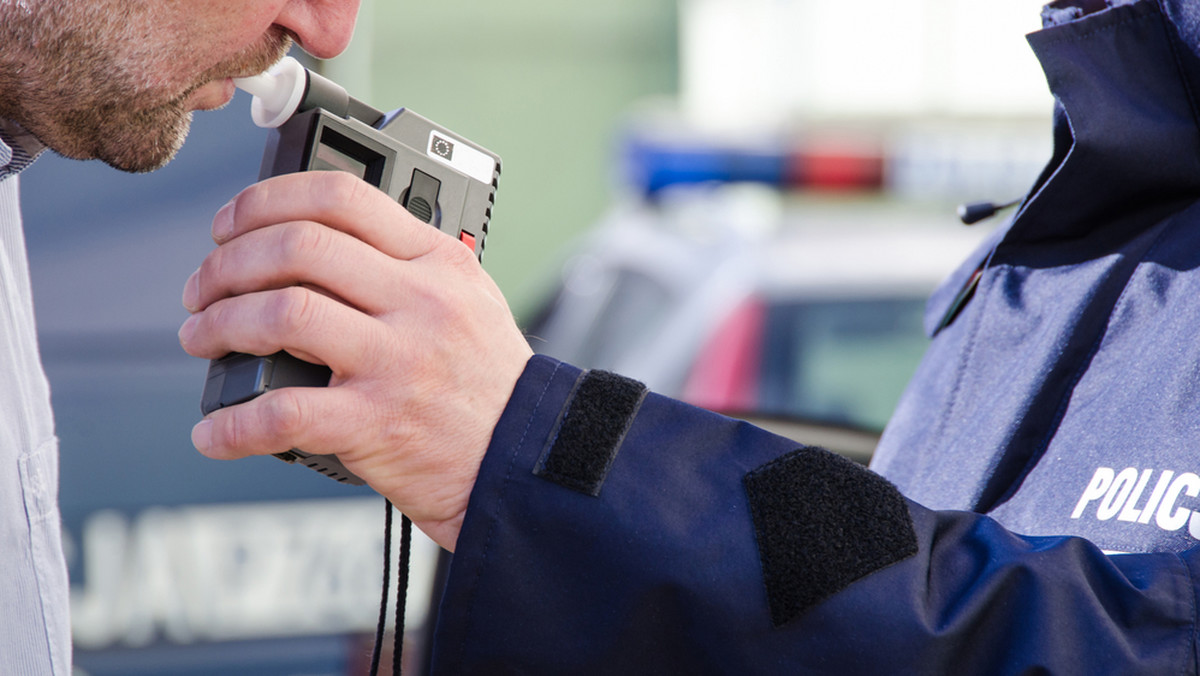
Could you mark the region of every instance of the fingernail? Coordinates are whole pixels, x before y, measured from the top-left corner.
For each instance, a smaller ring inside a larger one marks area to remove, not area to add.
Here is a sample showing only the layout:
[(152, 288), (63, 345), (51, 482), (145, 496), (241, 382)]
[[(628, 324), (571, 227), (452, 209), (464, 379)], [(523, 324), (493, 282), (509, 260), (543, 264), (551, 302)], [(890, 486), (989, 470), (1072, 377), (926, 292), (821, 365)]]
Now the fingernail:
[(203, 453), (209, 450), (212, 444), (212, 420), (205, 419), (195, 425), (191, 433), (191, 440), (196, 449)]
[(231, 237), (233, 232), (234, 200), (232, 200), (219, 209), (214, 217), (212, 229), (213, 239), (218, 243), (222, 243)]
[(186, 281), (183, 293), (182, 300), (184, 307), (190, 311), (194, 312), (198, 310), (199, 297), (198, 280), (199, 269), (197, 269)]
[(197, 315), (190, 315), (182, 325), (178, 333), (178, 337), (181, 344), (186, 347), (193, 335), (195, 330), (195, 325), (198, 320)]

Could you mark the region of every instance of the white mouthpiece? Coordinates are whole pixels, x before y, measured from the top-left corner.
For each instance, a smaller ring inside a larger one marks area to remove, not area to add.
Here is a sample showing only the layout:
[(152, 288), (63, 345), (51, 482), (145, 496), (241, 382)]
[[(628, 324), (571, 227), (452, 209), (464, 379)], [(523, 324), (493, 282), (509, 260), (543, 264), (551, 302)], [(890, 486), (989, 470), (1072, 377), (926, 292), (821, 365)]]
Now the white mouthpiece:
[(295, 111), (304, 95), (307, 84), (306, 71), (298, 61), (291, 57), (285, 57), (265, 73), (245, 78), (234, 78), (234, 85), (254, 96), (251, 106), (251, 116), (257, 126), (265, 128), (275, 128), (284, 123)]

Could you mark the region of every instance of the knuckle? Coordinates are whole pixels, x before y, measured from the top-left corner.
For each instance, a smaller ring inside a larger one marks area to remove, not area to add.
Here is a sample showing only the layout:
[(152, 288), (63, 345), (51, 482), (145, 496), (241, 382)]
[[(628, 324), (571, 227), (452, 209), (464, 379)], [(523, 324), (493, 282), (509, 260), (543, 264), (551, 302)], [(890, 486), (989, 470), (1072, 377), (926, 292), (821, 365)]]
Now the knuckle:
[(232, 455), (240, 454), (246, 442), (245, 433), (244, 417), (241, 410), (236, 407), (226, 410), (219, 414), (213, 416), (213, 430), (212, 435), (213, 449)]
[(273, 293), (265, 313), (267, 322), (278, 335), (290, 335), (304, 332), (314, 323), (317, 312), (314, 294), (306, 289), (294, 286), (281, 289)]
[(322, 172), (320, 190), (319, 194), (325, 199), (327, 204), (336, 208), (342, 208), (348, 204), (352, 205), (358, 203), (366, 197), (368, 189), (374, 189), (369, 184), (357, 177), (345, 172), (337, 171)]
[(475, 255), (473, 249), (467, 246), (456, 237), (449, 233), (427, 227), (420, 233), (428, 239), (429, 259), (435, 261), (451, 270), (456, 274), (469, 276), (477, 274), (480, 267), (479, 260)]
[(194, 334), (199, 335), (221, 334), (230, 322), (228, 314), (230, 307), (229, 299), (222, 299), (211, 304), (202, 312), (197, 314), (197, 328)]
[(230, 212), (231, 220), (235, 223), (241, 222), (257, 209), (257, 205), (266, 199), (269, 187), (261, 183), (257, 183), (246, 187), (230, 201)]
[(288, 266), (300, 270), (308, 266), (325, 252), (330, 244), (330, 235), (327, 229), (310, 222), (295, 222), (281, 228), (279, 234), (280, 240), (279, 244), (284, 263)]
[(207, 256), (200, 266), (197, 278), (197, 286), (202, 295), (211, 287), (216, 288), (226, 276), (228, 269), (229, 250), (225, 247), (217, 247)]
[(280, 452), (294, 446), (298, 433), (305, 428), (308, 419), (303, 401), (291, 388), (283, 388), (266, 394), (252, 401), (228, 408), (213, 416), (213, 448), (218, 454), (230, 457), (239, 457), (254, 454)]
[(480, 267), (479, 260), (476, 256), (473, 249), (452, 238), (449, 248), (450, 252), (451, 260), (460, 269), (473, 271)]
[(272, 450), (287, 450), (283, 447), (294, 447), (299, 432), (307, 428), (307, 409), (304, 405), (303, 398), (299, 397), (293, 388), (285, 388), (273, 391), (262, 403), (262, 428), (270, 438), (278, 441)]

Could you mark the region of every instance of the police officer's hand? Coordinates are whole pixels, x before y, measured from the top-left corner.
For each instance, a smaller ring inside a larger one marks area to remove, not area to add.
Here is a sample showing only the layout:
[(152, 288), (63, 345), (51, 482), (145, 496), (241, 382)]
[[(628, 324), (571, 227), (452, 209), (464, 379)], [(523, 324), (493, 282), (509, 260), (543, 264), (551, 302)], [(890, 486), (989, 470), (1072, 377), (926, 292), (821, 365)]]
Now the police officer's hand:
[(453, 550), (477, 472), (494, 428), (531, 353), (503, 297), (466, 245), (415, 218), (382, 192), (351, 175), (339, 172), (308, 172), (275, 177), (247, 188), (215, 216), (212, 235), (218, 246), (186, 283), (183, 300), (191, 315), (179, 332), (186, 352), (210, 360), (234, 351), (265, 355), (284, 349), (298, 357), (329, 366), (333, 373), (329, 388), (282, 388), (246, 403), (213, 412), (193, 430), (193, 443), (208, 457), (227, 459), (299, 449), (318, 454), (337, 454), (344, 464), (392, 502), (443, 547)]

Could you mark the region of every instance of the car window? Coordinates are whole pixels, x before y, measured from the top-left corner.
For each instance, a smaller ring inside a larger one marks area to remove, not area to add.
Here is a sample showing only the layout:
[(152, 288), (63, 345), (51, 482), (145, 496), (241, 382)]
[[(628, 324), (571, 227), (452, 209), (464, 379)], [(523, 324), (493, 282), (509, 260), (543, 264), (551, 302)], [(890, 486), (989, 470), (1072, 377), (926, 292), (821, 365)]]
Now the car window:
[(676, 302), (668, 290), (658, 280), (637, 270), (627, 269), (615, 277), (611, 290), (582, 347), (580, 356), (582, 363), (602, 368), (612, 368), (619, 357), (636, 347), (657, 330)]
[(773, 302), (768, 310), (761, 363), (759, 411), (848, 424), (873, 429), (882, 429), (928, 344), (922, 328), (923, 298), (856, 300), (789, 300)]

